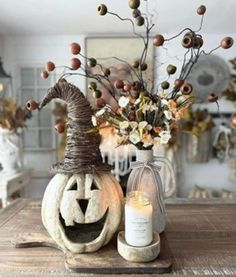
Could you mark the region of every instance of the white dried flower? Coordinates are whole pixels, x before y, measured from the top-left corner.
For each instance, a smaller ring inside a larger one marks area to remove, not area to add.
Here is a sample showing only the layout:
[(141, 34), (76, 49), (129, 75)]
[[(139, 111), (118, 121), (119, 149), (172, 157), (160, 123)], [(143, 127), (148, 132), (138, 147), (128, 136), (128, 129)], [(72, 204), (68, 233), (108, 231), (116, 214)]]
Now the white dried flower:
[(105, 107), (100, 110), (96, 112), (96, 116), (100, 116), (104, 114), (105, 113), (107, 109)]
[(124, 135), (128, 135), (128, 134), (127, 130), (123, 129), (120, 129), (120, 134), (124, 136)]
[(138, 126), (139, 129), (143, 129), (148, 125), (147, 121), (141, 121)]
[(166, 131), (170, 132), (170, 122), (168, 120), (164, 120), (164, 123), (166, 127)]
[(165, 109), (164, 114), (167, 120), (171, 120), (172, 118), (172, 113), (170, 111), (166, 110)]
[(147, 148), (148, 147), (153, 145), (153, 139), (151, 135), (149, 134), (144, 134), (141, 141), (143, 142), (143, 147)]
[(145, 114), (148, 110), (149, 112), (150, 106), (151, 105), (146, 104), (145, 103), (142, 107), (142, 113)]
[(167, 94), (167, 92), (161, 91), (160, 91), (156, 94), (162, 99), (166, 98)]
[(148, 124), (146, 128), (149, 132), (150, 131), (152, 130), (152, 125)]
[(144, 114), (149, 111), (151, 112), (154, 111), (158, 109), (156, 105), (150, 104), (144, 104), (142, 107), (142, 113)]
[(120, 129), (123, 130), (127, 129), (129, 126), (129, 122), (127, 121), (122, 121), (124, 122), (120, 122), (119, 125)]
[(120, 97), (118, 102), (120, 107), (123, 108), (124, 108), (128, 105), (129, 101), (129, 98), (124, 96)]
[(155, 105), (150, 105), (150, 110), (151, 112), (154, 111), (158, 110), (158, 107)]
[(132, 121), (131, 120), (130, 125), (132, 129), (136, 129), (138, 127), (138, 123), (136, 121)]
[(97, 126), (97, 118), (94, 116), (92, 116), (91, 119), (93, 126)]
[(168, 101), (166, 99), (162, 99), (161, 102), (162, 107), (163, 106), (166, 105), (167, 106), (168, 105)]
[(144, 143), (143, 144), (144, 149), (145, 148), (149, 147), (153, 145), (153, 142), (146, 142)]
[(171, 135), (169, 131), (162, 131), (159, 133), (160, 137), (160, 143), (163, 144), (167, 144), (169, 141), (171, 137)]
[(140, 142), (140, 138), (139, 133), (138, 131), (132, 131), (129, 135), (129, 139), (131, 143), (136, 144), (139, 142)]
[(177, 102), (176, 100), (177, 104), (179, 104), (185, 101), (187, 97), (183, 95), (181, 95), (177, 98)]

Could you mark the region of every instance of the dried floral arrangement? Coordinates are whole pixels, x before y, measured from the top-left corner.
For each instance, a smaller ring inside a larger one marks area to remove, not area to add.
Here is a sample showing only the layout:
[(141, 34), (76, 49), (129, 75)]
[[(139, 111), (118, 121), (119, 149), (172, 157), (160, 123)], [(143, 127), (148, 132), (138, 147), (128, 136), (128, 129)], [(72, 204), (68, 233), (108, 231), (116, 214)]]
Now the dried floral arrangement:
[(185, 113), (185, 114), (182, 126), (183, 130), (183, 131), (188, 132), (198, 137), (201, 136), (202, 133), (213, 128), (214, 127), (214, 123), (212, 117), (209, 113), (207, 109), (202, 109), (204, 110), (198, 109), (194, 111), (190, 109)]
[(230, 83), (228, 88), (224, 91), (222, 95), (225, 96), (226, 99), (234, 103), (235, 105), (236, 103), (236, 73), (235, 75), (236, 69), (236, 58), (235, 58), (231, 60), (230, 61), (231, 65), (232, 63), (232, 68), (234, 72), (235, 73), (232, 73), (230, 77), (231, 77)]
[(16, 132), (18, 128), (21, 128), (26, 127), (25, 122), (27, 119), (31, 118), (31, 112), (27, 109), (20, 106), (16, 103), (15, 99), (9, 98), (1, 98), (0, 101), (0, 127), (4, 129), (7, 129), (11, 131)]
[[(117, 14), (109, 10), (105, 4), (100, 4), (97, 10), (100, 16), (110, 15), (115, 17), (122, 21), (129, 22), (134, 36), (140, 38), (143, 42), (143, 50), (139, 58), (130, 64), (118, 57), (106, 58), (111, 60), (111, 65), (114, 60), (124, 63), (131, 70), (126, 79), (111, 81), (109, 68), (103, 66), (102, 61), (93, 57), (88, 57), (82, 54), (80, 45), (74, 41), (70, 46), (70, 51), (74, 56), (71, 60), (70, 66), (64, 66), (64, 71), (59, 81), (65, 83), (67, 77), (73, 75), (83, 76), (92, 80), (89, 84), (89, 89), (96, 99), (97, 109), (96, 115), (92, 117), (93, 126), (96, 130), (107, 127), (115, 127), (119, 136), (119, 144), (133, 144), (139, 149), (151, 149), (154, 144), (167, 144), (176, 130), (178, 121), (183, 118), (184, 113), (194, 101), (195, 97), (192, 93), (193, 89), (191, 84), (187, 82), (187, 78), (198, 58), (202, 55), (208, 55), (219, 48), (228, 49), (233, 45), (233, 39), (230, 37), (223, 38), (217, 47), (208, 52), (203, 51), (204, 41), (200, 33), (202, 26), (206, 7), (202, 4), (196, 11), (200, 18), (200, 25), (198, 29), (185, 28), (176, 35), (167, 39), (161, 34), (157, 33), (154, 37), (150, 37), (155, 25), (153, 21), (154, 14), (149, 11), (148, 4), (151, 0), (142, 1), (138, 0), (129, 0), (128, 5), (132, 12), (132, 18), (124, 18)], [(174, 81), (170, 82), (169, 78), (157, 84), (145, 78), (145, 72), (149, 66), (146, 62), (148, 49), (152, 43), (156, 47), (165, 47), (166, 42), (171, 42), (178, 37), (182, 37), (182, 47), (186, 49), (181, 66), (178, 70), (174, 64), (167, 64), (166, 71), (169, 77), (174, 76)], [(115, 107), (109, 106), (104, 99), (100, 88), (105, 88), (116, 103)], [(46, 63), (46, 70), (42, 72), (41, 76), (46, 79), (50, 72), (54, 71), (57, 66), (51, 60)], [(210, 94), (207, 101), (217, 103), (218, 97), (214, 94)], [(101, 73), (92, 73), (91, 68), (98, 67)], [(142, 13), (141, 6), (146, 4), (146, 11)], [(31, 103), (32, 110), (35, 104)], [(81, 58), (75, 57), (78, 54)]]

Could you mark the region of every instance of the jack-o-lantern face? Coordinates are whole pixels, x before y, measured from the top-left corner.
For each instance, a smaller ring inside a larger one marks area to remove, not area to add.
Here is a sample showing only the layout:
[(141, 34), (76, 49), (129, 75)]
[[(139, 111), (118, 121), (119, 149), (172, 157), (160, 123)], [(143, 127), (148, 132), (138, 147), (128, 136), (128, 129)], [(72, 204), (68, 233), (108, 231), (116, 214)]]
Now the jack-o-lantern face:
[(88, 174), (89, 175), (74, 175), (69, 179), (64, 191), (61, 202), (59, 215), (60, 217), (60, 221), (65, 231), (67, 238), (73, 242), (90, 242), (98, 237), (102, 231), (108, 214), (109, 206), (108, 201), (109, 197), (106, 190), (101, 190), (97, 181), (92, 175)]
[(117, 229), (119, 225), (122, 213), (123, 197), (119, 184), (111, 174), (75, 174), (71, 176), (63, 174), (56, 174), (49, 184), (45, 192), (42, 204), (42, 219), (45, 226), (51, 236), (62, 249), (76, 253), (91, 252), (98, 250), (102, 246), (107, 244)]

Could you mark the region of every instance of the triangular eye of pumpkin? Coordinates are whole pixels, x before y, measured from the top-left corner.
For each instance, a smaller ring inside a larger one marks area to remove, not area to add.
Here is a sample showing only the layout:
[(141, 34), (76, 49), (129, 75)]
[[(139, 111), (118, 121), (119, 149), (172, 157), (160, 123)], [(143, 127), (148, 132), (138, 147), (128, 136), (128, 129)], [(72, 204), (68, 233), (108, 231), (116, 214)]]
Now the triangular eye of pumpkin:
[(78, 189), (77, 182), (74, 182), (70, 189), (68, 190), (77, 190)]
[(99, 190), (99, 189), (94, 181), (93, 181), (91, 186), (91, 190)]

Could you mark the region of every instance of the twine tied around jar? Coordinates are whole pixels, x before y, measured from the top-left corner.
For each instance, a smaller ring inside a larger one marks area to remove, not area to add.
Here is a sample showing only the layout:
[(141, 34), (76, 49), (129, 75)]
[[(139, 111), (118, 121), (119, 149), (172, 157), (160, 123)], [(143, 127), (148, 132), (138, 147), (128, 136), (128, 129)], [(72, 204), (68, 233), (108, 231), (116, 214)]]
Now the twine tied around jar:
[(141, 170), (137, 176), (136, 174), (136, 178), (133, 179), (133, 182), (132, 187), (138, 175), (139, 178), (138, 183), (140, 183), (143, 174), (145, 169), (149, 169), (153, 176), (157, 191), (157, 196), (160, 209), (160, 210), (163, 214), (165, 212), (164, 197), (163, 190), (163, 186), (160, 174), (161, 169), (160, 165), (156, 164), (156, 162), (160, 162), (167, 166), (170, 172), (173, 183), (171, 189), (168, 190), (168, 194), (169, 196), (173, 194), (175, 192), (176, 188), (176, 183), (175, 174), (172, 166), (170, 161), (166, 158), (165, 157), (161, 157), (153, 156), (153, 159), (148, 161), (143, 162), (139, 161), (131, 162), (130, 167), (131, 165), (131, 169), (141, 169)]
[[(154, 180), (157, 190), (158, 205), (159, 205), (161, 213), (163, 213), (165, 212), (163, 196), (162, 197), (163, 193), (162, 181), (160, 175), (161, 166), (160, 166), (156, 164), (155, 165), (156, 157), (153, 157), (153, 160), (149, 161), (141, 162), (139, 161), (131, 162), (131, 169), (141, 169), (141, 170), (137, 176), (139, 177), (138, 183), (140, 183), (141, 179), (145, 169), (149, 169), (154, 179)], [(135, 177), (133, 180), (133, 184), (136, 180), (136, 179)]]

